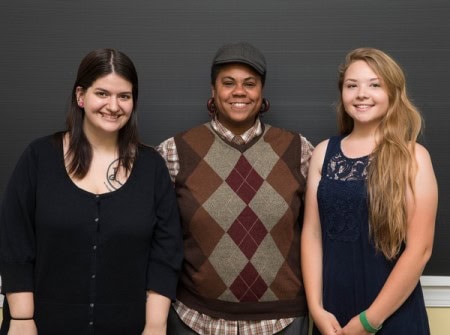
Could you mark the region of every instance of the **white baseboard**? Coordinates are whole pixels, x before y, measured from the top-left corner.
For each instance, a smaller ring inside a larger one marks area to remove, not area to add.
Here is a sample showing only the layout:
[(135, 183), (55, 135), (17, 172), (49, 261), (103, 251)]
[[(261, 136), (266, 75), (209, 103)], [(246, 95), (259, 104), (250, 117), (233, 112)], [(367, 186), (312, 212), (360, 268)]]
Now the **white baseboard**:
[(446, 276), (421, 276), (421, 283), (424, 295), (425, 303), (427, 307), (450, 307), (450, 277)]

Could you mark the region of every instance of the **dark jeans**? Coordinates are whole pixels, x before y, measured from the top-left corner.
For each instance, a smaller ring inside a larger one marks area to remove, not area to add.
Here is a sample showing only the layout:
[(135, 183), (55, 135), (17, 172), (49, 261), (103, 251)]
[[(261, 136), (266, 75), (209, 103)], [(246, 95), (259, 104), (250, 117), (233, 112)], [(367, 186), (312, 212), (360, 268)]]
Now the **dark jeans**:
[[(179, 317), (175, 310), (171, 307), (169, 312), (167, 330), (167, 335), (199, 335), (188, 327)], [(308, 316), (296, 318), (292, 323), (281, 331), (275, 334), (278, 335), (307, 335), (308, 333), (309, 320)]]

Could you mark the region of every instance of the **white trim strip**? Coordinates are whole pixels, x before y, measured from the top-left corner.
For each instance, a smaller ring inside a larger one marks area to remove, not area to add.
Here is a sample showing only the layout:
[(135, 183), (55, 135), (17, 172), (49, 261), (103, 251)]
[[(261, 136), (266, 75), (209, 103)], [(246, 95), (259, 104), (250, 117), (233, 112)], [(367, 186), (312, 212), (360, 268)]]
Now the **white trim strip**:
[(444, 276), (421, 276), (421, 283), (424, 295), (425, 303), (426, 307), (450, 307), (450, 277)]

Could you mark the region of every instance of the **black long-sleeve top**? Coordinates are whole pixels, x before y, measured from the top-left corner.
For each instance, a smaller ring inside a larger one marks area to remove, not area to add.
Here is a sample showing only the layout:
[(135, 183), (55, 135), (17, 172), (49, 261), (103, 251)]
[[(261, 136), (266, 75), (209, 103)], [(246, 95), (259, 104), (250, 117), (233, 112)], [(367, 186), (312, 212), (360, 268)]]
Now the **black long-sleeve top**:
[[(140, 334), (145, 324), (146, 290), (152, 290), (175, 300), (176, 287), (183, 256), (180, 224), (174, 190), (164, 161), (154, 149), (140, 145), (129, 177), (125, 184), (116, 191), (99, 195), (93, 194), (78, 188), (68, 176), (65, 168), (61, 140), (54, 136), (47, 136), (31, 143), (19, 160), (7, 187), (0, 214), (0, 272), (2, 279), (2, 293), (30, 291), (34, 293), (35, 319), (39, 334), (97, 334)], [(0, 334), (6, 334), (10, 317), (7, 302), (4, 309), (4, 320)]]

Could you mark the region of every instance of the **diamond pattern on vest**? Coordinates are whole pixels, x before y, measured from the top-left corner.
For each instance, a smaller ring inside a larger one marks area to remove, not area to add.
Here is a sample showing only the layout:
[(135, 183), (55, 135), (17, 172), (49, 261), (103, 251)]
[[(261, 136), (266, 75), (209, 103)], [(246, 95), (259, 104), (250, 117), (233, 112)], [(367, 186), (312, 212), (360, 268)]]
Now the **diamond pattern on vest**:
[[(210, 256), (217, 244), (225, 233), (225, 232), (221, 226), (214, 224), (205, 225), (204, 222), (209, 222), (212, 220), (211, 217), (206, 210), (201, 206), (196, 212), (192, 219), (190, 227), (190, 231), (193, 237), (197, 241), (198, 246), (206, 257)], [(205, 259), (207, 258), (200, 257), (199, 258)]]
[[(203, 276), (200, 278), (196, 278), (201, 284), (204, 289), (202, 292), (206, 297), (211, 298), (215, 298), (219, 296), (223, 291), (227, 289), (227, 286), (218, 275), (210, 262), (206, 260), (202, 265), (200, 269), (199, 273), (206, 273), (204, 272), (211, 274), (208, 276)], [(195, 274), (192, 275), (195, 276)]]
[[(267, 182), (282, 196), (287, 203), (292, 203), (292, 196), (298, 188), (298, 182), (291, 173), (289, 168), (283, 160), (279, 160), (274, 167), (273, 171), (269, 175), (267, 178)], [(274, 173), (275, 170), (278, 173)]]
[(260, 301), (265, 302), (263, 301), (267, 302), (274, 301), (278, 300), (278, 298), (270, 288), (269, 287), (264, 294), (260, 299)]
[(263, 179), (267, 178), (267, 177), (272, 170), (274, 166), (280, 158), (276, 152), (272, 148), (268, 143), (263, 142), (259, 143), (258, 147), (252, 147), (245, 151), (244, 155), (249, 162), (252, 162), (252, 167)]
[(231, 291), (230, 289), (226, 289), (218, 298), (220, 300), (230, 302), (239, 302), (239, 301), (236, 297)]
[(277, 275), (280, 270), (281, 265), (283, 264), (284, 258), (279, 250), (276, 245), (271, 235), (267, 235), (261, 243), (259, 247), (256, 251), (251, 260), (252, 263), (263, 279), (269, 285), (274, 281)]
[[(225, 144), (221, 141), (215, 141), (211, 146), (209, 152), (205, 155), (204, 159), (215, 172), (217, 174), (224, 180), (226, 179), (234, 168), (236, 164), (241, 156), (241, 153), (233, 148)], [(227, 160), (222, 158), (227, 157)]]
[(239, 216), (227, 232), (236, 244), (246, 256), (249, 260), (251, 258), (257, 249), (261, 242), (267, 234), (267, 230), (254, 212), (248, 207), (246, 207)]
[(227, 178), (226, 181), (236, 194), (247, 204), (251, 201), (263, 182), (263, 180), (258, 174), (252, 167), (244, 156), (241, 156), (234, 168), (230, 174)]
[[(196, 131), (192, 132), (188, 131), (184, 133), (182, 137), (184, 142), (188, 145), (190, 150), (194, 152), (196, 156), (202, 158), (208, 153), (210, 145), (214, 143), (215, 137), (213, 133), (207, 127), (201, 126), (197, 127)], [(190, 154), (191, 159), (192, 158), (193, 154)]]
[(220, 221), (220, 225), (224, 231), (227, 231), (237, 218), (246, 206), (245, 202), (238, 197), (236, 195), (232, 189), (226, 183), (222, 183), (203, 205), (203, 207), (214, 220), (216, 224)]
[(291, 267), (285, 262), (280, 269), (275, 279), (271, 283), (270, 288), (279, 299), (287, 299), (298, 294), (298, 289), (295, 289), (302, 285), (300, 281), (298, 276), (293, 273)]
[(230, 288), (230, 289), (239, 301), (248, 302), (255, 302), (260, 300), (260, 299), (266, 291), (268, 287), (267, 285), (256, 270), (251, 263), (248, 263), (233, 283)]
[[(182, 278), (182, 283), (201, 296), (229, 302), (238, 302), (275, 301), (282, 298), (293, 299), (301, 287), (300, 280), (291, 267), (299, 268), (292, 254), (298, 253), (299, 245), (293, 242), (297, 216), (299, 212), (299, 202), (297, 196), (299, 180), (292, 172), (299, 170), (297, 160), (292, 158), (298, 156), (298, 145), (291, 145), (295, 135), (284, 132), (273, 132), (270, 127), (259, 140), (240, 151), (222, 139), (209, 128), (215, 140), (205, 134), (206, 127), (200, 127), (178, 139), (177, 149), (186, 154), (183, 167), (189, 166), (180, 172), (180, 182), (177, 192), (181, 197), (183, 219), (189, 219), (186, 241), (188, 241), (185, 268), (189, 274), (187, 278)], [(204, 142), (200, 141), (194, 134), (199, 134)], [(284, 289), (282, 285), (288, 285), (289, 289)], [(281, 279), (282, 283), (273, 283)]]
[(212, 193), (223, 181), (207, 163), (203, 161), (200, 161), (195, 169), (189, 177), (186, 182), (187, 186), (194, 190), (195, 190), (195, 196), (197, 201), (201, 204), (210, 197)]
[[(283, 257), (272, 237), (268, 233), (285, 214), (289, 206), (273, 187), (258, 174), (262, 173), (266, 178), (280, 159), (274, 152), (269, 145), (264, 144), (264, 159), (250, 149), (241, 155), (224, 181), (202, 206), (217, 223), (218, 221), (228, 235), (224, 235), (216, 246), (209, 258), (211, 263), (234, 296), (234, 298), (222, 296), (224, 300), (257, 301), (265, 297), (273, 297), (273, 294), (266, 294), (269, 286), (276, 276), (283, 261)], [(215, 156), (213, 143), (208, 154), (208, 160)], [(254, 213), (259, 212), (264, 222)], [(266, 253), (267, 249), (272, 251), (270, 257)], [(252, 165), (247, 158), (255, 160)], [(255, 270), (258, 277), (251, 276)], [(233, 255), (228, 254), (233, 249)], [(226, 264), (231, 260), (233, 264)]]
[(274, 227), (283, 216), (289, 207), (285, 200), (284, 200), (268, 182), (264, 181), (259, 190), (250, 202), (249, 206), (254, 212), (259, 213), (259, 216), (264, 225), (266, 226), (269, 231)]
[(225, 234), (221, 239), (212, 253), (209, 259), (214, 268), (225, 284), (230, 287), (233, 282), (242, 271), (248, 262), (247, 258), (231, 239), (229, 235)]
[[(266, 143), (270, 143), (271, 149), (276, 153), (278, 157), (282, 157), (288, 152), (290, 147), (295, 150), (298, 150), (298, 148), (294, 148), (290, 145), (296, 136), (298, 138), (298, 134), (288, 133), (279, 128), (272, 127), (265, 133), (264, 138)], [(284, 138), (286, 140), (279, 141), (280, 138)]]
[[(275, 226), (271, 229), (270, 234), (284, 258), (288, 258), (288, 256), (291, 251), (294, 236), (286, 234), (285, 226), (286, 222), (291, 222), (294, 220), (292, 211), (286, 211), (285, 215), (282, 218)], [(300, 231), (297, 232), (300, 234)]]

